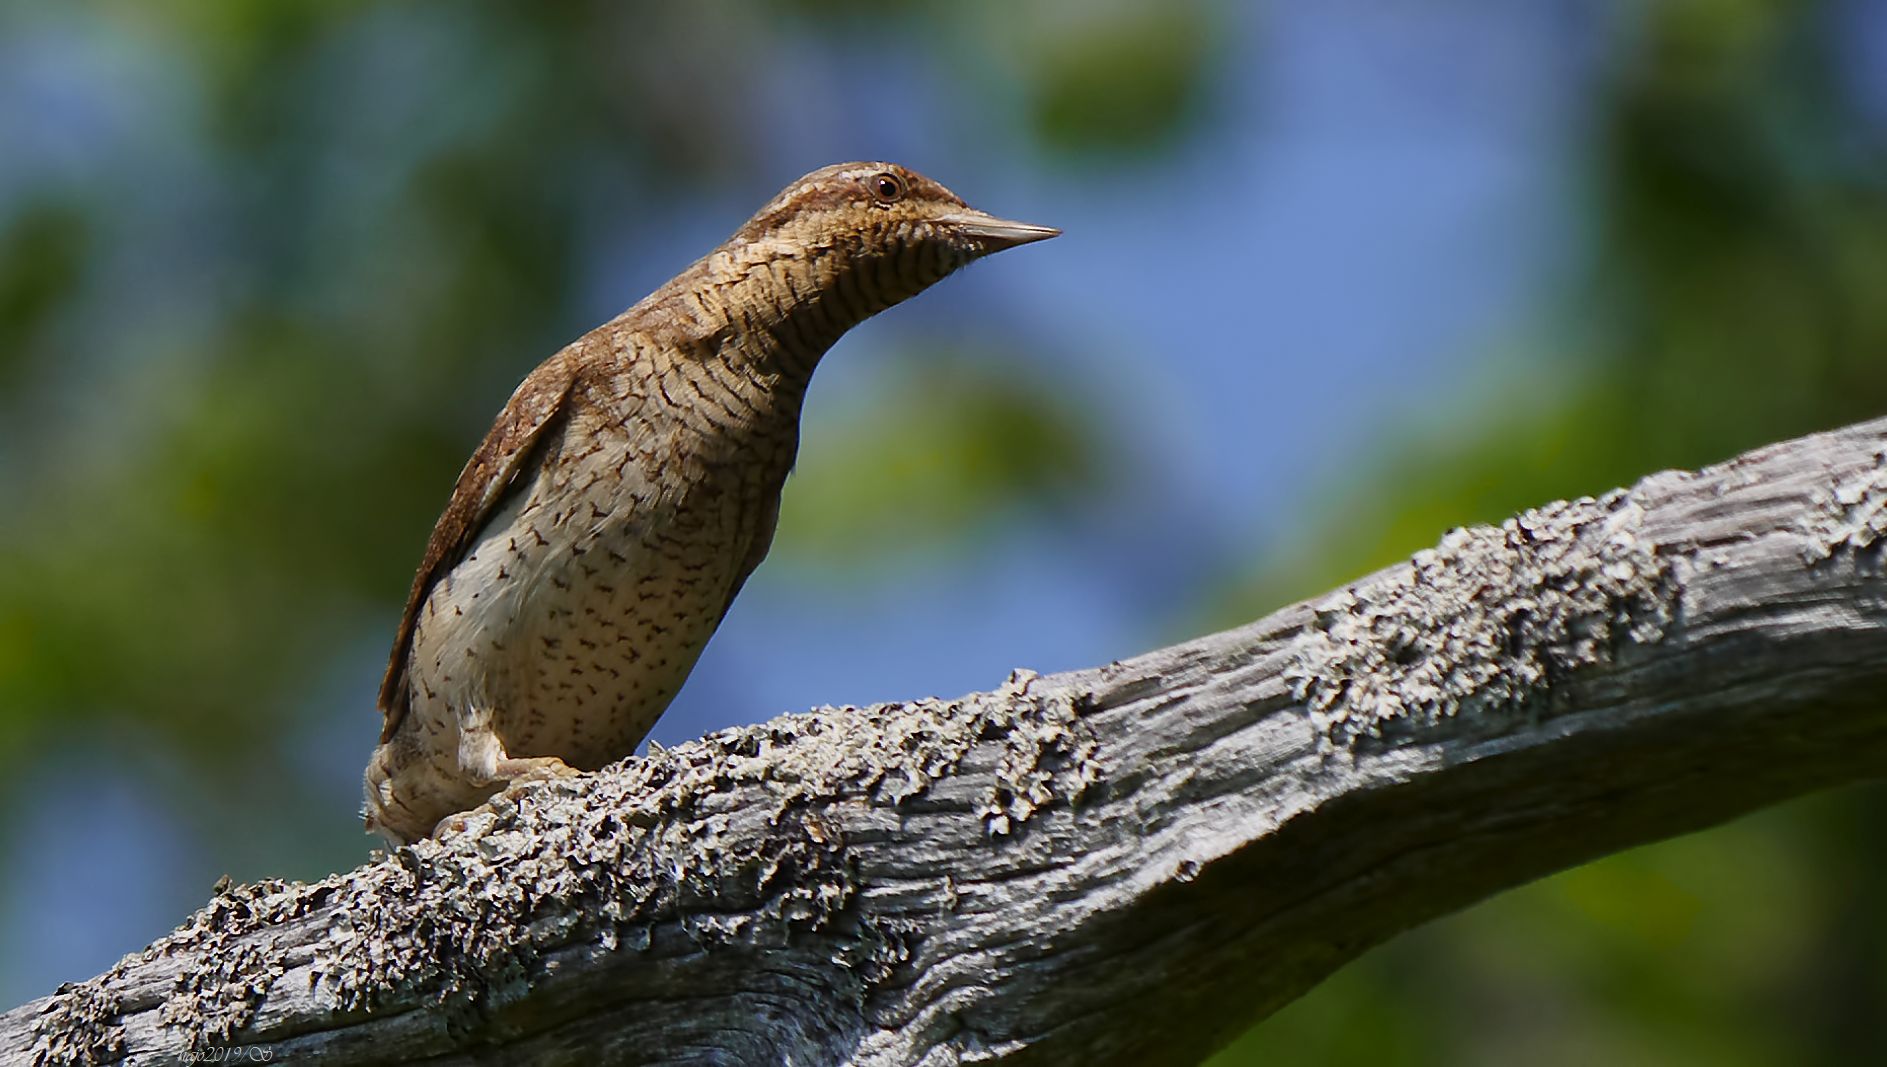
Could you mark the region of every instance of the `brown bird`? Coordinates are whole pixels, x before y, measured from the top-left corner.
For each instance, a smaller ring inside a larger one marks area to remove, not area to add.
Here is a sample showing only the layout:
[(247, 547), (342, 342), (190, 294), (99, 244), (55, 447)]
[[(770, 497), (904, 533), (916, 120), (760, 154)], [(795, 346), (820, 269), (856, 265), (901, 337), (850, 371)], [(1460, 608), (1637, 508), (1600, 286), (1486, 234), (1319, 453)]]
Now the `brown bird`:
[(415, 841), (519, 778), (592, 770), (631, 754), (679, 689), (739, 589), (770, 547), (783, 483), (794, 461), (803, 396), (817, 361), (848, 328), (924, 290), (974, 259), (1060, 232), (979, 213), (938, 183), (892, 163), (850, 163), (817, 170), (786, 188), (725, 242), (623, 314), (550, 357), (523, 380), (465, 467), (430, 538), (407, 601), (379, 698), (385, 725), (366, 772), (366, 826), (394, 843)]

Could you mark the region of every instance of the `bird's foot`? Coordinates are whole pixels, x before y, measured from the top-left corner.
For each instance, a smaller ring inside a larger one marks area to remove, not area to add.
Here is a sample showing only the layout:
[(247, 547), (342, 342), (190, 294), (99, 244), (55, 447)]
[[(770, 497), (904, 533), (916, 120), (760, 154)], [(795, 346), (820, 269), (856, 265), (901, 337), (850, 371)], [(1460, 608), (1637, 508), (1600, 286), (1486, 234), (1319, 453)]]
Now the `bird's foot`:
[(447, 816), (434, 827), (432, 835), (437, 836), (450, 832), (462, 832), (468, 827), (467, 819), (475, 813), (492, 811), (495, 807), (514, 807), (519, 796), (535, 783), (547, 780), (574, 778), (584, 773), (556, 757), (507, 758), (495, 763), (495, 778), (503, 784), (475, 809)]
[(576, 777), (584, 773), (554, 756), (507, 758), (500, 759), (495, 766), (496, 777), (507, 782), (507, 790), (529, 781), (544, 779)]

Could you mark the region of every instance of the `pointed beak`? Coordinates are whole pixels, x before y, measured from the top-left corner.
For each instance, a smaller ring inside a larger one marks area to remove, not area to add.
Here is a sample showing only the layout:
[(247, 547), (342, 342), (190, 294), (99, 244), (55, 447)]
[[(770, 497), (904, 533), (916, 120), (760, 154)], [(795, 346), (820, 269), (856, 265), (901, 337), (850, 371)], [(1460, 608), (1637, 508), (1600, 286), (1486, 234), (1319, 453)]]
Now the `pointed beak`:
[(1062, 231), (1056, 228), (1003, 219), (970, 209), (959, 212), (938, 217), (935, 221), (958, 234), (971, 239), (978, 245), (981, 254), (988, 254), (1025, 244), (1057, 237)]

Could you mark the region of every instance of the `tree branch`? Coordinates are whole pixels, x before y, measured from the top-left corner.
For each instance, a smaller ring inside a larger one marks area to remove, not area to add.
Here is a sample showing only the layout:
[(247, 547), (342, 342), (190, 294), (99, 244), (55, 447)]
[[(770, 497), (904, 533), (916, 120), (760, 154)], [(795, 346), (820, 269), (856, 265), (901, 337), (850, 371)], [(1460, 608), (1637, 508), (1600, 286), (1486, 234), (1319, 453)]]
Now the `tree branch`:
[(273, 882), (225, 888), (178, 930), (99, 977), (0, 1015), (0, 1060), (173, 1063), (216, 1046), (265, 1045), (275, 1060), (319, 1053), (336, 1063), (608, 1062), (1127, 1063), (1196, 1059), (1390, 935), (1502, 889), (1615, 850), (1702, 826), (1887, 767), (1887, 419), (1762, 449), (1700, 473), (1664, 472), (1600, 499), (1551, 504), (1492, 528), (1459, 529), (1409, 561), (1248, 626), (1104, 667), (1045, 678), (1020, 672), (999, 690), (954, 700), (819, 710), (717, 734), (582, 778), (529, 785), (464, 818), (461, 829), (311, 885)]

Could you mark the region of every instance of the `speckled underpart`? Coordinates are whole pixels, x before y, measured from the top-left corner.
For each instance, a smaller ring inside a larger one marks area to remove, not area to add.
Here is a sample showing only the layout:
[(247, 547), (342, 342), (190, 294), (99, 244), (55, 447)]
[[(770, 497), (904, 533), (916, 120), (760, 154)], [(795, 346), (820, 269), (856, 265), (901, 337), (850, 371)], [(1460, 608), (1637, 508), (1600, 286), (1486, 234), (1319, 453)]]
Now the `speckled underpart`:
[(826, 167), (788, 188), (724, 244), (627, 312), (552, 357), (525, 379), (462, 474), (419, 568), (380, 698), (386, 726), (367, 773), (366, 824), (395, 843), (415, 840), (519, 778), (593, 770), (631, 753), (681, 686), (730, 603), (771, 543), (783, 484), (794, 460), (803, 395), (820, 356), (851, 326), (922, 291), (972, 259), (1056, 232), (975, 213), (942, 186), (889, 163)]
[[(627, 762), (598, 777), (549, 781), (508, 794), (464, 817), (466, 831), (401, 847), (386, 861), (307, 885), (274, 881), (224, 888), (179, 929), (96, 979), (63, 987), (40, 1011), (35, 1063), (98, 1063), (112, 1060), (127, 1043), (119, 1022), (130, 999), (161, 997), (157, 1021), (191, 1052), (232, 1043), (252, 1024), (276, 983), (289, 982), (344, 1012), (443, 1004), (469, 1021), (495, 1011), (534, 977), (548, 952), (573, 946), (646, 951), (655, 927), (680, 917), (698, 946), (783, 944), (800, 931), (836, 935), (844, 966), (864, 997), (906, 954), (895, 932), (866, 921), (833, 928), (863, 886), (840, 828), (806, 812), (807, 801), (847, 797), (900, 807), (925, 796), (976, 752), (998, 772), (980, 809), (961, 813), (987, 835), (1012, 833), (1042, 807), (1071, 804), (1103, 778), (1092, 730), (1067, 690), (1031, 693), (1034, 676), (1021, 671), (996, 693), (883, 708), (829, 708), (726, 731)], [(141, 961), (183, 953), (218, 965), (186, 970), (173, 988), (128, 992), (119, 981)], [(313, 950), (273, 945), (271, 933), (312, 912), (331, 917)], [(775, 802), (770, 810), (727, 811), (716, 799), (759, 782)], [(764, 821), (765, 834), (734, 832), (737, 818)], [(711, 912), (687, 912), (685, 901), (723, 901)]]
[(1624, 646), (1658, 641), (1677, 612), (1677, 589), (1668, 562), (1640, 537), (1642, 510), (1629, 493), (1620, 490), (1599, 499), (1581, 498), (1522, 513), (1498, 526), (1457, 529), (1360, 596), (1351, 588), (1318, 602), (1287, 675), (1294, 697), (1306, 703), (1322, 744), (1339, 751), (1393, 733), (1398, 726), (1423, 726), (1478, 710), (1477, 731), (1493, 732), (1512, 722), (1501, 711), (1540, 714), (1528, 698), (1581, 667), (1610, 662)]

